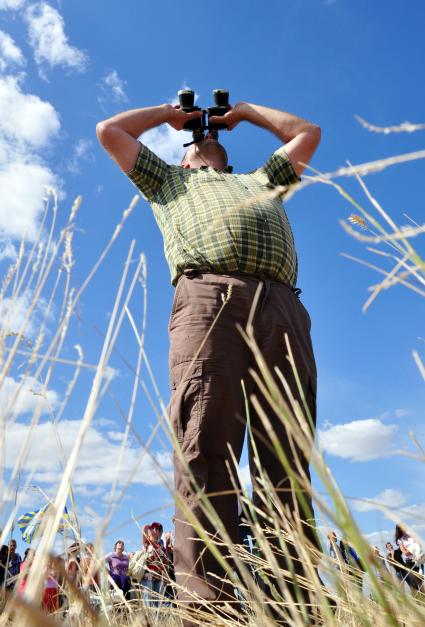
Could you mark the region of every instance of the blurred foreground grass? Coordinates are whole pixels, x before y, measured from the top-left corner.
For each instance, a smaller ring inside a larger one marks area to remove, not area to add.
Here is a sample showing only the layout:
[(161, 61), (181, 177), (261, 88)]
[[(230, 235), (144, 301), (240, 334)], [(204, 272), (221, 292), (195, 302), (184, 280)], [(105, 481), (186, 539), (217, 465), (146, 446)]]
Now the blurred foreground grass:
[[(31, 425), (38, 425), (47, 392), (54, 378), (56, 365), (65, 362), (74, 368), (65, 396), (53, 421), (60, 420), (72, 395), (79, 394), (79, 375), (82, 369), (89, 368), (93, 377), (78, 435), (67, 458), (63, 459), (63, 472), (43, 523), (43, 531), (29, 575), (24, 599), (14, 595), (1, 598), (0, 625), (137, 625), (174, 627), (185, 617), (200, 625), (255, 626), (280, 625), (425, 626), (425, 607), (422, 593), (413, 594), (390, 575), (364, 538), (320, 451), (312, 440), (304, 405), (294, 401), (288, 407), (279, 387), (263, 360), (249, 327), (244, 330), (246, 339), (256, 358), (258, 383), (263, 396), (285, 424), (296, 450), (311, 451), (312, 464), (323, 488), (320, 493), (314, 492), (307, 478), (297, 472), (297, 464), (289, 461), (276, 440), (274, 453), (281, 461), (283, 471), (289, 475), (293, 489), (312, 496), (317, 514), (333, 528), (339, 529), (342, 536), (358, 553), (370, 591), (366, 597), (359, 584), (359, 573), (338, 564), (309, 543), (296, 514), (282, 510), (276, 493), (257, 458), (258, 488), (264, 496), (260, 510), (254, 506), (235, 465), (235, 483), (245, 518), (250, 521), (254, 550), (232, 544), (206, 495), (198, 494), (205, 512), (219, 533), (219, 540), (207, 538), (198, 524), (199, 534), (222, 563), (226, 576), (238, 591), (238, 602), (216, 608), (194, 597), (192, 608), (177, 602), (160, 610), (146, 609), (140, 599), (118, 603), (112, 599), (108, 579), (96, 593), (98, 609), (94, 610), (86, 591), (73, 587), (64, 573), (63, 591), (68, 608), (65, 615), (46, 615), (39, 609), (46, 562), (53, 550), (57, 531), (67, 499), (74, 503), (73, 478), (85, 436), (110, 383), (108, 376), (109, 362), (124, 320), (128, 320), (133, 328), (138, 356), (132, 372), (132, 399), (139, 393), (141, 363), (149, 363), (144, 351), (145, 311), (141, 321), (136, 322), (130, 312), (129, 304), (136, 288), (146, 290), (146, 272), (143, 255), (134, 263), (134, 241), (130, 246), (97, 365), (87, 366), (80, 348), (74, 362), (63, 357), (69, 326), (83, 295), (118, 236), (137, 199), (133, 199), (100, 257), (79, 289), (75, 289), (72, 282), (74, 226), (80, 199), (73, 206), (66, 226), (56, 234), (57, 197), (52, 191), (37, 241), (30, 248), (22, 245), (17, 259), (3, 278), (0, 296), (2, 314), (0, 387), (19, 369), (21, 376), (14, 400), (29, 379), (38, 381), (40, 401), (31, 418)], [(369, 252), (392, 264), (391, 268), (359, 259), (382, 276), (382, 280), (371, 287), (365, 311), (384, 290), (399, 283), (425, 297), (425, 262), (414, 246), (415, 238), (424, 233), (424, 227), (412, 221), (409, 227), (397, 225), (371, 195), (359, 173), (368, 173), (358, 168), (351, 171), (367, 201), (368, 208), (351, 196), (333, 177), (317, 173), (305, 182), (332, 185), (351, 207), (352, 215), (341, 225), (349, 234), (366, 245)], [(6, 496), (19, 487), (23, 466), (27, 466), (32, 434), (30, 429), (17, 454), (13, 472), (6, 472), (2, 461), (0, 508), (3, 514), (8, 511), (8, 520), (2, 532), (1, 544), (7, 540), (17, 513)], [(126, 426), (108, 510), (95, 541), (95, 555), (102, 556), (103, 540), (118, 500), (124, 497), (126, 484), (119, 479), (126, 443), (133, 432), (133, 402), (125, 418)], [(159, 396), (153, 402), (158, 419), (157, 430), (162, 432), (176, 450), (178, 445), (170, 429), (165, 404)], [(289, 559), (286, 568), (279, 567), (276, 554), (288, 555), (294, 546), (304, 568), (300, 576)], [(12, 410), (0, 417), (0, 455), (4, 461), (6, 423), (15, 419)], [(37, 317), (37, 329), (30, 341), (27, 336), (28, 327), (34, 324), (34, 313), (43, 298), (44, 315)], [(73, 532), (79, 537), (78, 517), (74, 508), (72, 520)], [(419, 355), (415, 352), (416, 363), (425, 381), (425, 369)], [(27, 472), (22, 490), (31, 485), (33, 473)], [(263, 409), (261, 417), (266, 430), (272, 429)], [(49, 312), (54, 305), (58, 313), (54, 326)], [(425, 461), (423, 450), (417, 449), (418, 464)], [(168, 478), (164, 475), (164, 486), (174, 495)], [(376, 163), (371, 165), (370, 172), (379, 169)], [(285, 348), (291, 360), (291, 351), (288, 343)], [(260, 407), (255, 397), (249, 401)], [(144, 453), (150, 455), (149, 442)], [(393, 511), (394, 521), (401, 517)], [(27, 303), (22, 314), (21, 302)]]

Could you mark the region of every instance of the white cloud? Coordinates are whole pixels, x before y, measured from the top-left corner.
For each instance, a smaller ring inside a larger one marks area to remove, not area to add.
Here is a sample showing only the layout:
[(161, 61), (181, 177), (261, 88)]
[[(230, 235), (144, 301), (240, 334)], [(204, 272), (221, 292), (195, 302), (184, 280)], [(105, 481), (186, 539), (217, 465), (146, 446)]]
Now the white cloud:
[(17, 296), (13, 298), (3, 298), (0, 303), (0, 328), (2, 334), (20, 333), (27, 341), (33, 339), (40, 333), (43, 323), (52, 321), (52, 311), (47, 309), (48, 305), (44, 298), (39, 298), (27, 323), (24, 328), (22, 328), (33, 299), (33, 294), (31, 290), (26, 290), (22, 296)]
[[(143, 134), (139, 139), (150, 149), (161, 158), (169, 164), (180, 164), (183, 156), (186, 151), (182, 144), (192, 141), (192, 136), (190, 132), (182, 131), (177, 131), (172, 127), (165, 123), (164, 125), (151, 129)], [(178, 104), (178, 97), (176, 96), (171, 100), (171, 104)], [(182, 89), (190, 88), (184, 83)], [(199, 95), (195, 93), (195, 103)]]
[(79, 71), (83, 71), (87, 64), (87, 57), (85, 53), (77, 48), (70, 45), (64, 31), (65, 24), (63, 19), (59, 12), (48, 4), (44, 2), (40, 2), (29, 7), (25, 13), (25, 17), (28, 27), (29, 41), (34, 51), (35, 62), (41, 67), (41, 75), (44, 76), (43, 68), (47, 65), (51, 67), (60, 66), (71, 68)]
[(82, 529), (86, 529), (88, 528), (94, 531), (94, 534), (97, 535), (97, 530), (100, 529), (103, 523), (103, 517), (98, 514), (94, 509), (87, 505), (83, 507), (83, 511), (78, 513), (78, 522)]
[(412, 415), (413, 412), (410, 410), (402, 408), (398, 409), (396, 409), (394, 413), (396, 418), (402, 418), (407, 416)]
[[(23, 470), (34, 471), (33, 483), (43, 483), (56, 484), (60, 476), (62, 457), (57, 443), (56, 430), (66, 455), (69, 456), (78, 435), (82, 420), (63, 420), (54, 426), (49, 422), (40, 423), (33, 428), (29, 453), (23, 465)], [(114, 482), (121, 443), (115, 434), (111, 437), (90, 425), (82, 448), (80, 452), (77, 467), (73, 479), (73, 485), (77, 487), (90, 485), (105, 486)], [(131, 480), (132, 483), (151, 485), (161, 485), (162, 480), (156, 466), (158, 464), (167, 477), (171, 478), (172, 468), (172, 458), (169, 452), (154, 453), (154, 460), (138, 446), (130, 442), (126, 447), (119, 478), (120, 483), (127, 481), (137, 464), (140, 464)], [(22, 422), (10, 422), (6, 424), (5, 443), (5, 468), (11, 468), (15, 462), (29, 429), (29, 425)]]
[(58, 394), (53, 390), (42, 391), (42, 386), (40, 382), (29, 376), (24, 380), (16, 380), (11, 377), (5, 377), (0, 389), (0, 412), (3, 417), (10, 418), (15, 418), (19, 416), (31, 414), (37, 409), (41, 409), (42, 413), (47, 413), (55, 409), (58, 403)]
[(367, 461), (392, 455), (395, 451), (395, 433), (397, 429), (396, 425), (387, 425), (376, 419), (366, 419), (364, 420), (358, 420), (343, 424), (325, 426), (325, 428), (319, 431), (318, 435), (320, 447), (327, 453), (334, 456), (353, 461)]
[(406, 520), (421, 520), (425, 521), (425, 503), (420, 503), (418, 504), (414, 504), (407, 507), (403, 509), (402, 518)]
[(10, 76), (0, 77), (0, 197), (2, 201), (0, 205), (0, 237), (20, 239), (24, 236), (32, 241), (36, 234), (40, 216), (44, 208), (44, 200), (46, 193), (46, 187), (58, 187), (58, 180), (51, 170), (38, 157), (37, 152), (48, 148), (52, 138), (58, 134), (60, 127), (59, 116), (52, 105), (31, 94), (24, 93), (18, 78)]
[(76, 175), (81, 174), (81, 169), (80, 167), (83, 162), (90, 163), (94, 163), (95, 160), (93, 152), (93, 143), (91, 140), (82, 138), (74, 145), (73, 152), (72, 156), (67, 165), (67, 169), (73, 174)]
[(183, 131), (177, 131), (168, 125), (164, 125), (152, 129), (143, 134), (140, 139), (145, 145), (163, 160), (170, 164), (179, 164), (186, 150), (182, 144), (191, 141), (191, 135)]
[(0, 197), (2, 201), (0, 211), (0, 228), (2, 232), (18, 239), (24, 236), (29, 240), (33, 240), (36, 235), (39, 218), (44, 206), (44, 200), (46, 193), (46, 188), (55, 186), (57, 179), (51, 170), (46, 166), (16, 161), (5, 166), (0, 173)]
[(6, 237), (4, 238), (0, 237), (0, 262), (9, 258), (11, 261), (15, 261), (17, 257), (17, 251), (10, 238)]
[(0, 10), (15, 10), (20, 8), (25, 4), (26, 0), (0, 0)]
[(116, 422), (113, 420), (107, 418), (101, 417), (100, 418), (93, 420), (92, 424), (100, 427), (104, 427), (111, 426), (116, 427)]
[(101, 88), (104, 94), (101, 98), (102, 103), (104, 103), (109, 95), (113, 101), (118, 102), (125, 102), (128, 100), (125, 91), (125, 85), (128, 83), (124, 80), (119, 78), (118, 74), (116, 70), (112, 70), (101, 80)]
[(97, 486), (93, 486), (79, 485), (72, 489), (75, 494), (86, 497), (94, 498), (95, 497), (103, 497), (110, 494), (103, 487)]
[(400, 491), (389, 488), (383, 491), (371, 499), (354, 500), (353, 506), (357, 511), (362, 512), (377, 510), (384, 508), (396, 509), (402, 507), (406, 501), (406, 496)]
[(22, 52), (18, 46), (15, 43), (11, 36), (3, 31), (0, 31), (0, 71), (4, 71), (9, 65), (13, 65), (22, 66), (25, 62)]
[(23, 93), (17, 77), (7, 76), (0, 79), (0, 139), (2, 143), (6, 141), (15, 142), (19, 148), (23, 146), (36, 149), (44, 148), (52, 137), (58, 133), (60, 126), (59, 116), (51, 104), (42, 100), (35, 95)]

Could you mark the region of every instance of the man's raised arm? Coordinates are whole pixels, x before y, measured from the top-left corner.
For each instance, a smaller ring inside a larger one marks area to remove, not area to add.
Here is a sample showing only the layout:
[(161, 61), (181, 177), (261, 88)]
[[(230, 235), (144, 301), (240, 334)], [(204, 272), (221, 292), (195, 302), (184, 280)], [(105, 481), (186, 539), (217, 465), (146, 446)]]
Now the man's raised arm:
[(118, 114), (97, 124), (96, 129), (97, 137), (104, 148), (124, 172), (129, 172), (134, 167), (140, 148), (138, 137), (147, 130), (165, 123), (169, 124), (177, 130), (181, 130), (188, 120), (201, 116), (202, 112), (185, 113), (169, 104), (160, 105), (131, 110)]
[(276, 135), (285, 145), (285, 150), (298, 177), (303, 171), (305, 166), (300, 164), (307, 164), (313, 155), (320, 141), (321, 133), (320, 128), (314, 124), (289, 113), (259, 105), (242, 102), (236, 105), (222, 117), (210, 117), (210, 122), (226, 122), (230, 131), (241, 121), (247, 121), (270, 131)]

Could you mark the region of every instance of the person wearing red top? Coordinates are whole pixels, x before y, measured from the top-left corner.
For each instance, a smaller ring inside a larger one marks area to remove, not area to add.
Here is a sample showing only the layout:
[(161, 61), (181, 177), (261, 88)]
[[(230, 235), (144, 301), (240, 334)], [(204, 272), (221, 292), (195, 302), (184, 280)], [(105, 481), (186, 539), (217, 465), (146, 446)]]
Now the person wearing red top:
[(25, 553), (25, 557), (20, 566), (20, 576), (18, 588), (18, 595), (23, 597), (29, 572), (29, 569), (32, 564), (35, 554), (34, 549), (28, 548)]
[(146, 571), (141, 583), (143, 590), (145, 604), (149, 607), (157, 607), (160, 605), (166, 579), (167, 579), (167, 568), (168, 560), (167, 555), (161, 540), (163, 529), (162, 524), (154, 522), (149, 526), (146, 525), (143, 529), (143, 550), (147, 552)]
[(59, 586), (57, 577), (58, 577), (53, 559), (49, 559), (46, 565), (46, 574), (44, 586), (44, 591), (42, 601), (42, 608), (48, 613), (55, 613), (59, 608)]

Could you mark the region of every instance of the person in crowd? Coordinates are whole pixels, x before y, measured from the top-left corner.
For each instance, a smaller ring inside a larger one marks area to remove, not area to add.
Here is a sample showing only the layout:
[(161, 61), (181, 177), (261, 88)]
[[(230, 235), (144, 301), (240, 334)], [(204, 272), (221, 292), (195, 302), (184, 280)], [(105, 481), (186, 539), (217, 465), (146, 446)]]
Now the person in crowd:
[(387, 567), (390, 573), (395, 574), (398, 579), (403, 579), (405, 572), (404, 563), (401, 550), (398, 545), (396, 549), (391, 542), (387, 542), (385, 546), (386, 546), (386, 556), (385, 558)]
[(404, 525), (398, 524), (395, 529), (395, 542), (400, 549), (405, 563), (405, 573), (403, 578), (408, 584), (413, 591), (419, 591), (422, 585), (423, 580), (420, 574), (420, 569), (417, 562), (421, 554), (421, 548), (418, 540), (414, 535), (410, 533)]
[(0, 549), (0, 586), (3, 588), (5, 584), (7, 577), (6, 578), (7, 572), (7, 564), (9, 551), (9, 547), (6, 545), (2, 545)]
[(338, 539), (335, 531), (331, 530), (327, 535), (329, 556), (334, 560), (335, 560), (337, 564), (339, 569), (341, 569), (342, 564), (346, 562), (341, 552), (340, 546), (338, 544)]
[(66, 609), (67, 603), (67, 596), (65, 592), (66, 581), (65, 578), (66, 571), (65, 560), (63, 556), (57, 556), (55, 559), (55, 564), (57, 575), (56, 579), (58, 583), (58, 605), (61, 610)]
[(171, 531), (167, 531), (164, 536), (164, 547), (167, 559), (167, 581), (165, 586), (164, 593), (165, 598), (169, 600), (174, 605), (175, 593), (175, 589), (174, 584), (176, 580), (174, 566), (174, 550), (173, 539)]
[(163, 593), (164, 584), (167, 579), (167, 556), (164, 547), (161, 543), (163, 529), (161, 523), (154, 523), (147, 525), (143, 528), (143, 537), (144, 549), (147, 553), (146, 566), (146, 571), (141, 581), (146, 605), (152, 607), (158, 607)]
[(59, 587), (57, 570), (56, 570), (54, 558), (48, 558), (46, 565), (46, 575), (44, 585), (44, 590), (42, 600), (42, 608), (48, 613), (53, 613), (59, 610)]
[(373, 545), (372, 552), (374, 567), (375, 576), (382, 582), (384, 581), (384, 574), (386, 571), (386, 561), (385, 557), (381, 553), (379, 547)]
[(362, 588), (363, 582), (363, 573), (364, 569), (360, 559), (357, 553), (353, 547), (345, 540), (341, 539), (339, 543), (339, 549), (343, 560), (347, 566), (349, 574), (353, 576), (355, 584)]
[(30, 568), (32, 564), (35, 556), (35, 551), (31, 548), (26, 548), (24, 555), (24, 559), (21, 563), (20, 568), (20, 576), (18, 588), (18, 595), (23, 597)]
[(94, 546), (91, 542), (85, 545), (85, 552), (81, 559), (81, 567), (82, 575), (84, 579), (84, 584), (91, 590), (95, 591), (99, 589), (100, 585), (100, 574), (98, 566), (98, 561), (94, 555)]
[(105, 560), (110, 576), (118, 588), (123, 591), (124, 597), (128, 600), (130, 597), (130, 579), (128, 575), (129, 562), (129, 558), (127, 554), (124, 550), (125, 548), (124, 540), (117, 540), (114, 546), (114, 551), (106, 556)]
[(16, 552), (17, 546), (16, 540), (11, 539), (9, 544), (8, 565), (8, 571), (7, 578), (6, 587), (9, 591), (13, 590), (15, 584), (18, 576), (20, 572), (20, 568), (22, 561), (20, 554)]
[(81, 575), (80, 556), (80, 552), (81, 548), (79, 543), (75, 542), (68, 547), (67, 552), (66, 569), (65, 567), (66, 576), (66, 580), (76, 586), (79, 587), (81, 583)]

